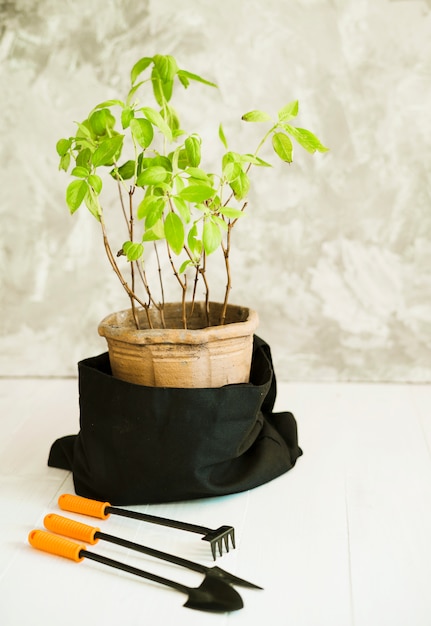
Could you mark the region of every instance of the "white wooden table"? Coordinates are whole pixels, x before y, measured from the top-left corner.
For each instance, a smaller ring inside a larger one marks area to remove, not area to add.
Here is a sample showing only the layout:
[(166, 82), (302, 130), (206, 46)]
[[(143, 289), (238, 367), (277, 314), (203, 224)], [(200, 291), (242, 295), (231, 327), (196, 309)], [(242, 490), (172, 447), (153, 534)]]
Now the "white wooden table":
[[(303, 454), (292, 471), (258, 489), (222, 498), (133, 508), (212, 527), (230, 523), (236, 528), (238, 547), (216, 561), (219, 566), (264, 587), (263, 592), (237, 588), (244, 600), (244, 609), (230, 614), (206, 614), (182, 607), (187, 597), (180, 593), (85, 560), (79, 564), (34, 550), (26, 543), (29, 530), (42, 527), (44, 515), (57, 511), (58, 494), (74, 491), (70, 473), (46, 467), (47, 455), (54, 438), (78, 432), (78, 380), (31, 380), (1, 379), (0, 386), (0, 626), (42, 625), (47, 626), (144, 625), (179, 626), (236, 624), (282, 626), (429, 626), (431, 622), (431, 387), (423, 385), (307, 384), (279, 384), (277, 409), (295, 412)], [(109, 520), (96, 522), (103, 530), (212, 566), (208, 544), (195, 535), (112, 516)], [(102, 542), (92, 549), (193, 586), (198, 586), (203, 576)], [(88, 517), (71, 516), (91, 524)]]

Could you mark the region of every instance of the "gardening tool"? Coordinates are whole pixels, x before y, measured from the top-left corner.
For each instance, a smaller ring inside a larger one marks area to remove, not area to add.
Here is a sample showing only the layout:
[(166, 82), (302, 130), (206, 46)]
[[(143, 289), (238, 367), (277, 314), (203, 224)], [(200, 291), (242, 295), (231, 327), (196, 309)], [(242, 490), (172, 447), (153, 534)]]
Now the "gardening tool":
[(257, 589), (262, 589), (261, 587), (235, 576), (224, 570), (218, 567), (208, 567), (183, 558), (142, 545), (111, 535), (100, 532), (99, 528), (90, 526), (55, 514), (47, 514), (44, 519), (44, 524), (47, 529), (52, 532), (94, 545), (101, 539), (148, 555), (205, 574), (205, 578), (214, 578), (223, 580), (227, 583)]
[(58, 500), (58, 504), (61, 509), (66, 511), (78, 513), (102, 519), (106, 519), (112, 514), (187, 531), (203, 535), (202, 540), (210, 542), (213, 559), (216, 560), (216, 551), (218, 547), (220, 557), (222, 554), (222, 549), (223, 541), (227, 552), (229, 552), (229, 538), (231, 539), (232, 547), (235, 548), (235, 541), (234, 528), (231, 526), (223, 526), (214, 530), (206, 527), (133, 511), (121, 508), (114, 507), (108, 502), (103, 502), (69, 494), (62, 494)]
[(224, 612), (238, 610), (243, 607), (242, 599), (235, 589), (220, 579), (214, 578), (205, 578), (199, 587), (193, 588), (131, 566), (126, 564), (86, 550), (86, 546), (52, 533), (41, 530), (32, 530), (28, 538), (30, 545), (37, 549), (68, 558), (77, 562), (81, 561), (86, 558), (103, 564), (170, 587), (188, 595), (188, 599), (184, 606), (194, 609), (211, 612)]

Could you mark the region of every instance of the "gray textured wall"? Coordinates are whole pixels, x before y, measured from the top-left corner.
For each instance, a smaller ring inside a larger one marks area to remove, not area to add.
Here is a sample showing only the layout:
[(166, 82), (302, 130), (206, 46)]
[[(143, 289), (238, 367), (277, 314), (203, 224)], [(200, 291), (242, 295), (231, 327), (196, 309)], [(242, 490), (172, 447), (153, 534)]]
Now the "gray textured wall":
[(0, 2), (0, 78), (1, 82), (0, 145), (1, 228), (0, 233), (0, 375), (76, 374), (76, 361), (106, 349), (96, 330), (98, 321), (108, 312), (128, 305), (103, 255), (96, 221), (84, 209), (71, 218), (63, 200), (67, 176), (57, 171), (56, 139), (72, 131), (71, 121), (84, 118), (93, 105), (126, 88), (129, 68), (141, 56), (162, 53), (174, 54), (182, 65), (219, 83), (219, 92), (196, 88), (196, 105), (183, 117), (209, 141), (215, 136), (219, 121), (223, 121), (227, 133), (245, 147), (248, 131), (237, 121), (244, 112), (253, 108), (273, 110), (297, 97), (301, 104), (300, 124), (313, 129), (332, 151), (324, 156), (299, 155), (286, 174), (281, 164), (264, 180), (259, 171), (250, 196), (250, 217), (241, 224), (236, 235), (237, 252), (232, 301), (250, 305), (261, 313), (260, 334), (271, 343), (279, 379), (409, 381), (431, 381), (431, 171), (431, 2), (411, 0), (188, 0), (124, 0), (20, 0)]

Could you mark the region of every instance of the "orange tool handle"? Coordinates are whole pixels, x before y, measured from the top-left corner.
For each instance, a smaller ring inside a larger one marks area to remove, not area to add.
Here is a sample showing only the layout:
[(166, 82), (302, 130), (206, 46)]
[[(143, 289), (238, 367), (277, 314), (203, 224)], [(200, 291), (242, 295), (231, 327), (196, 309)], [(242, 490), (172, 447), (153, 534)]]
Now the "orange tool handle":
[(31, 546), (35, 548), (43, 551), (70, 559), (77, 562), (82, 561), (85, 555), (81, 555), (81, 551), (85, 551), (86, 545), (78, 544), (62, 537), (42, 530), (32, 530), (29, 534), (28, 539)]
[(96, 544), (99, 540), (95, 536), (97, 532), (101, 532), (99, 528), (93, 527), (71, 519), (54, 514), (47, 514), (44, 519), (44, 525), (47, 530), (67, 537), (88, 543), (92, 545)]
[(102, 502), (95, 500), (88, 499), (83, 497), (70, 494), (62, 494), (58, 500), (58, 504), (61, 509), (71, 512), (78, 513), (102, 519), (106, 519), (109, 517), (109, 513), (105, 513), (105, 509), (111, 506), (109, 502)]

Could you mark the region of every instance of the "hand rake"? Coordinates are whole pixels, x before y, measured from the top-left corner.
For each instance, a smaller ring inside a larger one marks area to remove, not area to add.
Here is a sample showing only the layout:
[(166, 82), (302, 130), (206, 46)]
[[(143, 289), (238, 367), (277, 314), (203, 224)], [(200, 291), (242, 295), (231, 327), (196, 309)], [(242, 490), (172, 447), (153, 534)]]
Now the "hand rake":
[(215, 530), (206, 527), (165, 518), (111, 506), (110, 502), (102, 502), (81, 497), (70, 494), (62, 494), (58, 500), (59, 507), (63, 510), (77, 513), (102, 519), (106, 519), (112, 514), (178, 529), (203, 535), (202, 540), (206, 541), (210, 543), (213, 559), (216, 560), (217, 547), (221, 557), (223, 542), (228, 553), (229, 551), (229, 539), (231, 540), (232, 546), (235, 549), (235, 539), (234, 528), (231, 526), (222, 526)]

